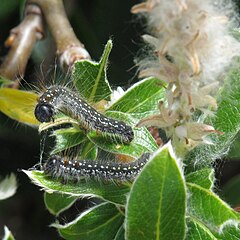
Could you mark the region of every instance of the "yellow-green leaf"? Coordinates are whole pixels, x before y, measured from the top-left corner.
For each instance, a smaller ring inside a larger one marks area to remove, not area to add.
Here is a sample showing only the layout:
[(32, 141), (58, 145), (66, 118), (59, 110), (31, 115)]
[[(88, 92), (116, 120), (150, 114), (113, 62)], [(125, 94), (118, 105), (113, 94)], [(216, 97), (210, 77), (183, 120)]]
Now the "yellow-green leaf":
[(38, 95), (32, 92), (24, 91), (15, 89), (7, 88), (1, 88), (0, 91), (0, 111), (1, 111), (9, 117), (17, 121), (27, 124), (34, 125), (38, 125), (39, 123), (36, 119), (34, 115), (34, 109), (37, 101)]

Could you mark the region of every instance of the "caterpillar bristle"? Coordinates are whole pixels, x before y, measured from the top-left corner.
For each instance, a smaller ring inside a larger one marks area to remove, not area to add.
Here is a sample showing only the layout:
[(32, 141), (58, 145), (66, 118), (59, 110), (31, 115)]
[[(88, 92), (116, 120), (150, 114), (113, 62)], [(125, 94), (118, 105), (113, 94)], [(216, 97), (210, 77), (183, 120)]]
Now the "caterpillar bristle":
[(74, 119), (78, 121), (82, 126), (88, 130), (93, 130), (101, 133), (104, 135), (109, 136), (121, 143), (129, 144), (134, 138), (134, 133), (132, 127), (128, 125), (124, 122), (109, 118), (100, 113), (92, 107), (85, 101), (76, 94), (67, 88), (58, 86), (55, 85), (46, 90), (39, 99), (39, 101), (35, 109), (35, 115), (37, 119), (41, 122), (48, 122), (54, 119), (55, 114), (60, 111)]
[(141, 171), (144, 166), (147, 162), (149, 158), (150, 154), (145, 152), (140, 158), (133, 162), (127, 163), (104, 162), (100, 162), (88, 160), (72, 160), (56, 155), (51, 156), (43, 166), (43, 170), (46, 175), (49, 175), (54, 178), (61, 179), (65, 183), (69, 181), (78, 182), (82, 179), (87, 179), (91, 178), (99, 180), (108, 181), (119, 181), (117, 182), (133, 181)]

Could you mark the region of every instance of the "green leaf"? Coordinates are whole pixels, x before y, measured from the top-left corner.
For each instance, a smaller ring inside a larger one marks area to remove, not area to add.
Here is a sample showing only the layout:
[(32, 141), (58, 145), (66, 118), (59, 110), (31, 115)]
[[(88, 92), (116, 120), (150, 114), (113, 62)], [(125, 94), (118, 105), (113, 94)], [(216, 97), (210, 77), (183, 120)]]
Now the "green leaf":
[(54, 154), (70, 148), (78, 145), (84, 141), (86, 141), (86, 137), (85, 133), (81, 130), (77, 128), (72, 127), (72, 128), (63, 129), (59, 129), (54, 131), (52, 135), (56, 137), (56, 144), (52, 152), (52, 154)]
[(139, 120), (133, 117), (132, 116), (131, 114), (118, 111), (111, 111), (107, 110), (104, 114), (105, 116), (115, 119), (123, 121), (128, 123), (130, 126), (135, 127), (136, 125), (139, 121)]
[(172, 149), (170, 145), (167, 146), (159, 150), (155, 156), (149, 161), (133, 184), (127, 204), (126, 221), (126, 237), (128, 240), (143, 239), (149, 240), (158, 239), (164, 240), (175, 239), (179, 240), (184, 239), (185, 233), (185, 222), (186, 200), (186, 190), (182, 172), (175, 157), (172, 154)]
[(235, 212), (213, 192), (211, 190), (213, 183), (213, 170), (207, 168), (188, 174), (186, 178), (189, 195), (188, 202), (188, 230), (186, 239), (190, 240), (221, 239), (239, 239), (237, 238), (221, 238), (222, 230), (226, 225), (232, 224), (236, 225), (236, 223), (240, 221), (239, 215)]
[(238, 133), (236, 138), (235, 138), (233, 143), (231, 145), (230, 151), (228, 152), (227, 159), (233, 159), (237, 161), (240, 160), (240, 150), (239, 152), (240, 146), (240, 134)]
[(35, 117), (34, 114), (34, 109), (37, 102), (38, 97), (39, 96), (32, 92), (23, 91), (15, 89), (5, 88), (0, 88), (0, 111), (1, 111), (9, 117), (20, 122), (27, 124), (34, 125), (38, 125), (39, 123)]
[(72, 206), (78, 198), (78, 197), (66, 195), (61, 193), (55, 193), (57, 192), (49, 193), (45, 192), (44, 195), (44, 201), (46, 206), (50, 213), (57, 216), (58, 215), (62, 212), (66, 210)]
[(163, 88), (162, 81), (156, 78), (151, 77), (143, 80), (135, 84), (130, 88), (126, 91), (124, 95), (110, 106), (107, 110), (110, 111), (119, 111), (127, 113), (139, 120), (142, 118), (155, 114), (159, 113), (158, 105), (159, 101), (164, 100), (165, 93), (165, 89)]
[(200, 221), (198, 219), (190, 218), (188, 221), (187, 227), (188, 229), (186, 239), (189, 240), (217, 240), (217, 239), (214, 235), (210, 230), (209, 228), (208, 228)]
[(143, 154), (145, 152), (152, 152), (158, 149), (158, 147), (155, 141), (149, 132), (146, 128), (134, 128), (134, 140), (129, 144), (128, 145), (124, 144), (120, 144), (107, 139), (107, 138), (97, 134), (96, 132), (92, 131), (86, 136), (95, 144), (100, 148), (106, 151), (113, 153), (127, 155), (137, 158)]
[(119, 228), (119, 229), (114, 239), (115, 240), (125, 240), (125, 236), (124, 238), (125, 233), (123, 225)]
[(207, 189), (211, 189), (213, 187), (214, 181), (214, 170), (210, 168), (205, 168), (191, 173), (186, 176), (186, 180), (187, 182), (196, 184), (202, 187)]
[(79, 92), (83, 98), (87, 99), (89, 103), (97, 102), (104, 99), (109, 101), (109, 97), (112, 91), (106, 77), (106, 69), (109, 55), (111, 51), (112, 47), (112, 42), (113, 41), (109, 40), (106, 45), (104, 52), (99, 63), (87, 60), (79, 61), (75, 63), (73, 75), (74, 83)]
[(224, 200), (230, 204), (235, 207), (240, 205), (240, 174), (239, 174), (228, 181), (224, 186), (221, 192), (221, 196), (222, 196)]
[(3, 240), (14, 240), (15, 239), (11, 232), (10, 231), (7, 227), (8, 226), (4, 226), (4, 235), (2, 239)]
[(213, 231), (208, 228), (200, 221), (196, 219), (192, 218), (191, 217), (188, 221), (188, 228), (187, 235), (186, 239), (189, 240), (239, 240), (240, 238), (240, 231), (239, 224), (233, 222), (231, 223), (226, 224), (219, 232)]
[(226, 224), (220, 232), (221, 233), (216, 234), (216, 236), (217, 236), (219, 240), (239, 240), (240, 238), (240, 225), (236, 223), (232, 222), (233, 223)]
[(210, 117), (206, 119), (205, 123), (213, 126), (217, 130), (224, 133), (222, 134), (213, 134), (209, 136), (210, 140), (213, 144), (202, 144), (195, 148), (189, 153), (187, 157), (186, 162), (190, 163), (191, 162), (197, 165), (197, 164), (201, 166), (204, 165), (209, 164), (209, 162), (226, 154), (233, 140), (240, 129), (240, 86), (239, 82), (240, 76), (240, 72), (239, 67), (230, 71), (227, 78), (226, 77), (225, 83), (218, 96), (218, 109), (214, 117)]
[(82, 145), (81, 150), (79, 156), (81, 156), (81, 159), (88, 159), (95, 160), (97, 157), (98, 149), (92, 142), (88, 140), (89, 141), (84, 142)]
[(56, 192), (72, 196), (81, 197), (97, 197), (106, 201), (111, 202), (122, 205), (124, 205), (126, 201), (126, 195), (130, 189), (130, 183), (121, 184), (119, 183), (118, 185), (111, 182), (102, 182), (90, 179), (86, 181), (76, 183), (70, 182), (66, 184), (61, 183), (61, 180), (57, 179), (53, 179), (47, 176), (41, 171), (29, 171), (23, 170), (34, 183), (44, 189), (49, 193)]
[(194, 216), (195, 220), (196, 218), (210, 229), (215, 230), (220, 228), (222, 224), (226, 223), (226, 221), (238, 220), (239, 219), (236, 213), (224, 202), (213, 192), (198, 185), (193, 183), (187, 183), (189, 193), (188, 204), (188, 211), (190, 216)]
[(82, 213), (78, 218), (71, 222), (65, 225), (53, 224), (52, 226), (56, 227), (61, 235), (64, 239), (73, 240), (80, 240), (78, 239), (91, 240), (101, 239), (108, 240), (113, 240), (116, 235), (118, 230), (123, 223), (124, 218), (122, 214), (115, 205), (108, 203), (103, 203)]

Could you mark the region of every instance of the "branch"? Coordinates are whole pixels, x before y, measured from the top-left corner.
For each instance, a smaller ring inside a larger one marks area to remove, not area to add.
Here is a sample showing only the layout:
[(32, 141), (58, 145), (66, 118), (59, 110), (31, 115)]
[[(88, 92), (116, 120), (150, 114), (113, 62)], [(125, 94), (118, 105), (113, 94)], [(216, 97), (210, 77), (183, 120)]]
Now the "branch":
[[(14, 80), (19, 78), (24, 75), (27, 63), (30, 56), (33, 48), (36, 41), (42, 39), (44, 34), (43, 29), (43, 25), (41, 9), (37, 5), (33, 4), (27, 4), (25, 11), (25, 16), (22, 22), (16, 27), (12, 29), (9, 36), (5, 42), (5, 47), (11, 47), (0, 68), (0, 75), (8, 79)], [(16, 80), (12, 87), (17, 88), (19, 83)]]
[(11, 47), (0, 68), (0, 75), (8, 79), (17, 80), (11, 86), (18, 89), (19, 83), (18, 79), (24, 76), (27, 63), (35, 43), (43, 38), (44, 34), (43, 23), (43, 15), (56, 44), (57, 50), (57, 55), (58, 55), (61, 68), (67, 72), (73, 65), (75, 61), (85, 59), (90, 59), (90, 56), (82, 43), (76, 37), (66, 15), (62, 0), (29, 0), (26, 5), (25, 16), (22, 22), (16, 27), (12, 29), (9, 36), (5, 42), (5, 47)]
[(57, 49), (57, 54), (59, 57), (61, 67), (67, 71), (73, 65), (75, 61), (85, 59), (90, 59), (90, 55), (84, 47), (84, 46), (77, 38), (67, 18), (62, 0), (30, 0), (31, 3), (34, 3), (40, 6), (44, 15), (46, 21), (50, 31), (55, 41)]

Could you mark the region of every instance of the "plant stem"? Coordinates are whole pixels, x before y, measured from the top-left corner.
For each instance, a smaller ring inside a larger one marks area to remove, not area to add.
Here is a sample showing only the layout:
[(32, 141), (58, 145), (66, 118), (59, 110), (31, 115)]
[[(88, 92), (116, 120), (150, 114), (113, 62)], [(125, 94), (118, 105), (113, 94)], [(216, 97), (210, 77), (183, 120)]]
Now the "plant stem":
[(84, 46), (77, 38), (67, 18), (62, 0), (29, 0), (26, 5), (25, 12), (25, 16), (22, 22), (16, 27), (12, 29), (9, 36), (5, 42), (5, 47), (11, 47), (0, 68), (0, 75), (5, 78), (15, 80), (11, 86), (14, 88), (19, 88), (19, 79), (24, 76), (25, 71), (28, 60), (32, 52), (33, 47), (37, 40), (41, 40), (44, 36), (43, 21), (43, 16), (55, 41), (57, 49), (57, 54), (59, 58), (60, 65), (67, 73), (71, 68), (76, 60), (90, 59), (90, 56)]
[[(22, 22), (16, 27), (12, 29), (9, 36), (5, 42), (5, 47), (11, 47), (0, 68), (0, 75), (8, 79), (16, 80), (24, 76), (24, 74), (28, 60), (31, 54), (33, 48), (36, 41), (42, 39), (44, 35), (42, 16), (41, 9), (37, 5), (33, 4), (27, 4), (25, 11), (25, 16)], [(11, 87), (17, 88), (20, 82), (15, 81)]]
[(59, 57), (61, 67), (67, 71), (71, 68), (75, 61), (85, 59), (90, 59), (90, 55), (84, 47), (84, 46), (77, 38), (70, 24), (65, 12), (64, 6), (62, 0), (31, 0), (30, 2), (37, 4), (41, 7), (43, 13), (50, 31), (55, 41), (57, 49), (57, 54)]

